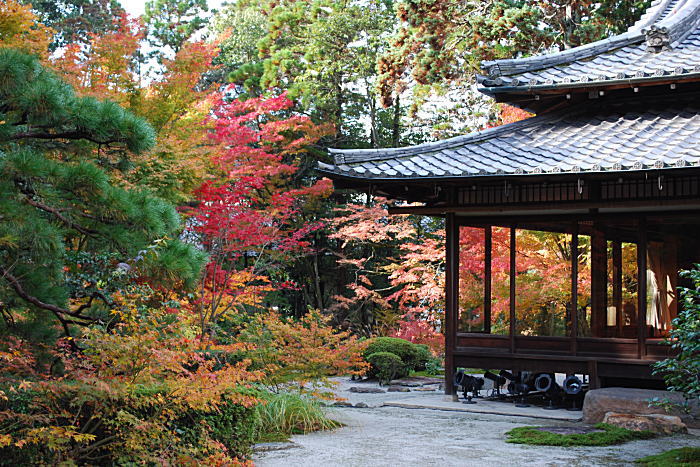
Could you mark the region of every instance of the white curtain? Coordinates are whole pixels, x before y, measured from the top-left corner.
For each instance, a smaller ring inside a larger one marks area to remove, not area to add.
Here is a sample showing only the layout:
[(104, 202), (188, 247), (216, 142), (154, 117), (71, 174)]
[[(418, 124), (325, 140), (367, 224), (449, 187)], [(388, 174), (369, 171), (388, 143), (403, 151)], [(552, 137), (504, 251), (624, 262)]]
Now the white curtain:
[(661, 242), (649, 242), (647, 252), (647, 310), (646, 318), (647, 324), (664, 333), (670, 328), (672, 316), (671, 315), (672, 309), (675, 305), (675, 287), (676, 261), (674, 248)]

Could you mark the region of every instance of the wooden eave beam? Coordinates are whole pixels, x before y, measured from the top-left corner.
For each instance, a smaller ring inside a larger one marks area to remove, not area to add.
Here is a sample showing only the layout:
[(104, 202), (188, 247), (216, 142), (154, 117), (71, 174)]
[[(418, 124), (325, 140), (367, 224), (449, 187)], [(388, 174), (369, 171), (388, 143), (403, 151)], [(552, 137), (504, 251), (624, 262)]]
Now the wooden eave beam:
[[(700, 199), (687, 199), (673, 200), (666, 200), (617, 201), (593, 202), (555, 202), (483, 206), (398, 206), (389, 208), (389, 214), (441, 215), (449, 213), (477, 214), (492, 213), (496, 215), (500, 214), (513, 216), (515, 211), (519, 215), (531, 215), (531, 211), (553, 210), (549, 216), (556, 215), (556, 210), (565, 211), (575, 210), (579, 211), (601, 209), (613, 209), (628, 208), (637, 209), (641, 208), (680, 207), (700, 207)], [(611, 213), (612, 216), (618, 213)]]

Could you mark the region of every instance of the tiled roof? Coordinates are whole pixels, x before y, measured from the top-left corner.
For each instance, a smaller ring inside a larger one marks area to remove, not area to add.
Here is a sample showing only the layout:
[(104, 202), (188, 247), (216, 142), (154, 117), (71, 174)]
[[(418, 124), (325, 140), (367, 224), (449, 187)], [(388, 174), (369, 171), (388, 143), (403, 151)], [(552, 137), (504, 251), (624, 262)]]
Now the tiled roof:
[(573, 112), (569, 109), (539, 116), (511, 124), (437, 142), (402, 148), (371, 150), (330, 150), (335, 158), (335, 165), (319, 164), (319, 170), (331, 176), (367, 179), (401, 179), (465, 177), (497, 175), (521, 175), (551, 173), (601, 172), (671, 168), (695, 165), (700, 165), (700, 97), (686, 98), (672, 103), (665, 101), (654, 102), (645, 101), (639, 106), (626, 101), (613, 102), (602, 100), (596, 104)]
[(700, 0), (655, 0), (643, 17), (625, 33), (610, 38), (560, 52), (520, 59), (491, 61), (481, 64), (488, 75), (478, 77), (482, 91), (490, 94), (523, 89), (576, 86), (619, 81), (638, 81), (696, 77), (700, 76)]

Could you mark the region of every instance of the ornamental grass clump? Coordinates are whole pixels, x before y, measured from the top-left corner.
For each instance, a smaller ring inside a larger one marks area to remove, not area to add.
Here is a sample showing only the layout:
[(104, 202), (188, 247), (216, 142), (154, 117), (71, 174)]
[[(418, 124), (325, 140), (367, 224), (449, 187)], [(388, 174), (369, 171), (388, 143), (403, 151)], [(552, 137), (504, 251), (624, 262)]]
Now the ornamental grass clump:
[(304, 434), (315, 431), (332, 429), (340, 427), (340, 423), (328, 418), (324, 408), (317, 399), (297, 393), (276, 393), (266, 392), (257, 396), (264, 401), (255, 407), (255, 413), (257, 424), (257, 431), (259, 440), (283, 440), (294, 434)]

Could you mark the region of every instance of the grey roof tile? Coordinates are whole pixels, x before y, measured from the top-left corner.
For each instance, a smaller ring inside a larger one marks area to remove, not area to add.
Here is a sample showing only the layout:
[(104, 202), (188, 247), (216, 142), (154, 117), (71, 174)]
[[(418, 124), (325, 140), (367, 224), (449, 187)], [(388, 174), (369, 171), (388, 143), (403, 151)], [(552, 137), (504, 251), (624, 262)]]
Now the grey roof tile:
[(675, 167), (680, 164), (693, 165), (700, 163), (700, 97), (691, 98), (686, 96), (682, 105), (675, 103), (628, 101), (599, 101), (587, 108), (580, 108), (575, 113), (569, 109), (528, 119), (520, 122), (435, 143), (379, 151), (357, 150), (330, 150), (335, 154), (337, 165), (320, 164), (320, 170), (333, 176), (360, 178), (402, 179), (460, 177), (549, 173), (651, 169), (658, 167)]
[[(361, 150), (332, 150), (337, 165), (319, 164), (320, 170), (334, 176), (395, 179), (461, 177), (489, 175), (524, 175), (538, 173), (633, 170), (700, 165), (700, 97), (676, 103), (659, 100), (655, 102), (630, 102), (601, 100), (586, 107), (575, 107), (504, 126), (440, 141), (404, 148)], [(651, 7), (630, 30), (621, 35), (558, 53), (517, 60), (503, 60), (485, 63), (490, 77), (479, 77), (482, 86), (496, 86), (487, 92), (498, 92), (497, 86), (571, 86), (577, 83), (595, 83), (619, 79), (653, 79), (700, 74), (700, 0), (654, 0)], [(654, 46), (653, 37), (668, 39), (661, 48)]]
[[(513, 80), (518, 80), (518, 87), (545, 86), (566, 87), (576, 83), (597, 83), (620, 79), (640, 78), (647, 80), (657, 79), (662, 76), (666, 79), (700, 72), (697, 66), (700, 62), (700, 0), (662, 0), (652, 5), (642, 19), (623, 34), (565, 51), (520, 59), (484, 62), (483, 66), (489, 76), (480, 76), (481, 89), (489, 93), (498, 93), (498, 88), (513, 87)], [(661, 33), (665, 41), (663, 47), (652, 47), (652, 36)]]

